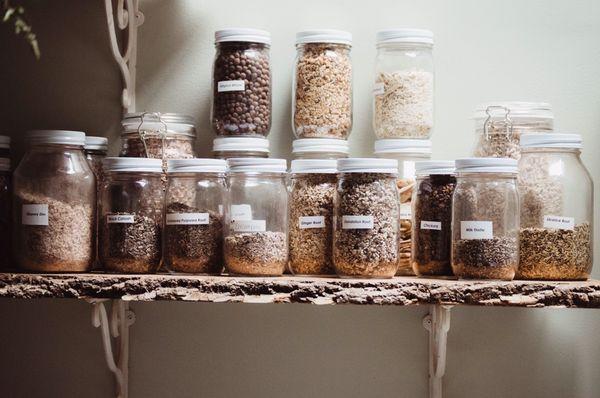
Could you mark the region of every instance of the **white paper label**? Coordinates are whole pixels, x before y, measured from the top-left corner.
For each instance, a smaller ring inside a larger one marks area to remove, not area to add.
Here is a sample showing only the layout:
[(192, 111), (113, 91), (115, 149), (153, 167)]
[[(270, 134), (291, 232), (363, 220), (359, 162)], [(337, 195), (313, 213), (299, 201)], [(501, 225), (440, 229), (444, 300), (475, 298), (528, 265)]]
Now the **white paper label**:
[(223, 205), (221, 204), (218, 205), (218, 209), (219, 215), (221, 215), (222, 217), (223, 213)]
[(252, 220), (252, 210), (250, 205), (248, 204), (242, 204), (238, 205), (232, 205), (231, 208), (231, 220), (233, 221), (244, 220)]
[(420, 229), (425, 230), (441, 230), (442, 228), (442, 223), (437, 221), (424, 221), (422, 220), (420, 224)]
[(107, 215), (107, 223), (114, 223), (131, 224), (135, 222), (135, 216), (132, 214), (120, 214), (116, 215)]
[(22, 207), (22, 224), (27, 225), (48, 226), (48, 204), (23, 204)]
[(241, 91), (245, 91), (245, 84), (244, 80), (231, 80), (227, 81), (219, 81), (217, 87), (217, 91), (220, 92), (228, 92)]
[(299, 228), (301, 229), (324, 228), (325, 226), (325, 220), (324, 216), (301, 216), (303, 217), (299, 217)]
[(471, 240), (486, 239), (493, 239), (493, 223), (490, 221), (461, 221), (461, 239)]
[(266, 220), (236, 220), (231, 223), (231, 229), (236, 232), (262, 232), (266, 231)]
[(373, 95), (376, 96), (383, 95), (385, 91), (384, 83), (380, 82), (376, 83), (375, 82), (373, 89)]
[(411, 220), (412, 218), (412, 208), (410, 203), (402, 203), (400, 206), (400, 219), (405, 220)]
[(566, 217), (551, 215), (545, 215), (543, 222), (543, 227), (549, 229), (574, 230), (575, 222), (573, 217)]
[(166, 215), (166, 225), (205, 225), (209, 224), (209, 213), (170, 213)]
[(369, 216), (357, 215), (342, 215), (342, 229), (374, 229), (374, 220), (373, 216), (367, 215)]

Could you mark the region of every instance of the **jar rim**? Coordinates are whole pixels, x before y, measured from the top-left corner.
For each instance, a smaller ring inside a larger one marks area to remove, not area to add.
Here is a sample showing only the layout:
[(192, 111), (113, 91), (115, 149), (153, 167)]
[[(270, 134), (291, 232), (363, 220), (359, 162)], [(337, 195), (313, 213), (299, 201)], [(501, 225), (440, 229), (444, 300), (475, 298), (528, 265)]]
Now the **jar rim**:
[(296, 45), (303, 44), (319, 43), (328, 44), (340, 44), (350, 46), (352, 45), (352, 34), (349, 32), (341, 30), (329, 29), (316, 29), (312, 30), (301, 31), (296, 33)]
[(167, 174), (180, 173), (226, 173), (227, 169), (227, 163), (224, 159), (201, 158), (193, 158), (189, 159), (171, 159), (167, 160)]
[(162, 160), (154, 158), (132, 157), (108, 157), (102, 160), (103, 166), (106, 171), (110, 173), (129, 172), (162, 173)]
[(349, 145), (347, 140), (331, 138), (302, 138), (296, 139), (292, 142), (292, 154), (312, 153), (310, 152), (319, 153), (331, 153), (349, 154)]
[(85, 133), (80, 131), (60, 130), (31, 130), (26, 133), (26, 140), (31, 145), (43, 145), (47, 144), (62, 145), (69, 145), (83, 147), (85, 143)]
[(420, 46), (433, 46), (434, 42), (434, 36), (432, 31), (426, 29), (412, 28), (397, 28), (393, 29), (380, 30), (376, 35), (377, 47), (389, 44), (406, 44)]
[(398, 174), (398, 162), (396, 159), (374, 158), (346, 158), (346, 159), (337, 159), (338, 171), (341, 173), (371, 173), (394, 174)]
[(229, 158), (227, 162), (229, 169), (229, 173), (262, 173), (287, 174), (287, 162), (285, 159), (267, 158)]
[(337, 164), (337, 160), (333, 159), (297, 159), (291, 161), (290, 173), (295, 174), (334, 174), (338, 172)]
[(215, 31), (215, 44), (226, 42), (240, 42), (257, 43), (269, 45), (271, 44), (271, 36), (270, 32), (264, 30), (251, 28), (227, 28)]
[(267, 138), (259, 137), (218, 137), (213, 140), (213, 152), (262, 152), (269, 153), (269, 141)]
[(455, 161), (456, 174), (473, 173), (477, 174), (480, 173), (497, 173), (518, 174), (518, 163), (516, 159), (508, 158), (481, 157), (477, 158), (462, 158)]

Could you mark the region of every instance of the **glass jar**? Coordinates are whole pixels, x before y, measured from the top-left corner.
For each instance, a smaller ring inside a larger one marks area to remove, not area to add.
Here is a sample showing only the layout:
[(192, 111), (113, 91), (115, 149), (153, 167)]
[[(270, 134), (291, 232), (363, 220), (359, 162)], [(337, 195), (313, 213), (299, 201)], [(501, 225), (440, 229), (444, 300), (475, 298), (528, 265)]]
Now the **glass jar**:
[(246, 135), (267, 136), (271, 126), (271, 78), (269, 49), (271, 40), (269, 32), (253, 29), (234, 28), (215, 32), (215, 40), (216, 52), (213, 69), (213, 99), (211, 113), (212, 126), (215, 133), (219, 136), (242, 136)]
[(14, 256), (20, 268), (30, 271), (45, 272), (83, 272), (89, 270), (94, 259), (94, 221), (96, 201), (96, 188), (94, 175), (85, 158), (84, 151), (85, 134), (81, 132), (50, 130), (31, 131), (25, 136), (29, 147), (14, 173), (13, 213), (14, 227)]
[(0, 135), (0, 158), (10, 158), (10, 146), (11, 140), (9, 136)]
[(183, 160), (168, 160), (168, 187), (166, 195), (166, 209), (164, 241), (165, 256), (165, 266), (170, 270), (175, 272), (217, 274), (221, 273), (223, 266), (223, 203), (226, 193), (226, 184), (225, 175), (227, 168), (226, 160), (216, 159), (187, 159)]
[(517, 278), (522, 279), (577, 280), (589, 279), (593, 263), (593, 183), (590, 175), (580, 158), (582, 143), (581, 136), (574, 134), (522, 134), (521, 139), (522, 154), (519, 164), (519, 190), (521, 205), (520, 260)]
[(430, 138), (433, 126), (434, 82), (434, 65), (432, 52), (433, 44), (433, 33), (427, 30), (413, 29), (395, 29), (378, 32), (377, 37), (377, 54), (375, 72), (375, 83), (373, 91), (373, 125), (375, 134), (378, 139), (395, 138), (414, 138), (423, 139)]
[(342, 277), (381, 278), (390, 278), (395, 275), (398, 265), (398, 247), (399, 205), (397, 183), (398, 164), (395, 159), (350, 158), (338, 160), (339, 177), (335, 199), (334, 221), (334, 242), (333, 246), (334, 266), (337, 274)]
[(519, 257), (519, 201), (517, 189), (517, 161), (509, 158), (468, 158), (456, 160), (457, 183), (453, 198), (452, 229), (452, 268), (456, 277), (471, 279), (489, 279), (512, 280), (518, 267)]
[(413, 193), (413, 214), (411, 264), (414, 273), (419, 276), (452, 276), (451, 266), (452, 220), (452, 200), (456, 184), (453, 161), (435, 160), (437, 161), (420, 161), (415, 164), (416, 183)]
[(519, 138), (522, 133), (546, 133), (552, 131), (554, 118), (550, 104), (530, 102), (497, 102), (480, 105), (477, 110), (474, 117), (477, 140), (473, 156), (480, 157), (505, 157), (519, 159), (520, 155)]
[(336, 160), (315, 159), (317, 160), (293, 160), (291, 166), (292, 177), (290, 197), (289, 234), (290, 243), (289, 252), (291, 273), (299, 275), (327, 275), (334, 274), (332, 250), (333, 246), (333, 223), (334, 201), (337, 179), (337, 164)]
[(352, 65), (350, 55), (352, 36), (349, 32), (333, 30), (311, 30), (297, 33), (296, 38), (297, 55), (295, 61), (293, 87), (292, 125), (296, 138), (329, 138), (348, 139), (352, 126)]
[(10, 159), (6, 158), (0, 158), (0, 269), (5, 270), (13, 267), (11, 261), (12, 235), (11, 231), (12, 227), (11, 200), (12, 202), (12, 178), (10, 168)]
[[(94, 174), (96, 182), (96, 196), (97, 200), (95, 218), (95, 245), (94, 249), (96, 253), (97, 251), (98, 231), (99, 229), (98, 216), (101, 210), (100, 201), (101, 194), (100, 189), (103, 184), (104, 177), (103, 166), (103, 160), (106, 158), (108, 149), (108, 140), (106, 137), (86, 136), (85, 141), (84, 150), (87, 161)], [(95, 256), (97, 257), (97, 252)]]
[(241, 157), (269, 158), (269, 143), (268, 139), (260, 137), (218, 137), (213, 140), (213, 157), (220, 159), (225, 159)]
[(297, 139), (293, 141), (292, 146), (293, 146), (292, 153), (295, 159), (336, 159), (347, 158), (349, 153), (349, 146), (347, 140), (335, 139), (328, 139), (324, 138), (318, 139), (309, 139)]
[(162, 168), (162, 161), (158, 159), (119, 157), (121, 158), (107, 157), (104, 162), (105, 177), (101, 198), (101, 215), (99, 245), (99, 255), (101, 264), (106, 271), (129, 273), (143, 273), (154, 272), (159, 268), (162, 254), (162, 242), (161, 235), (163, 222), (164, 192), (161, 178)]
[(374, 154), (379, 158), (397, 159), (398, 163), (398, 174), (397, 184), (400, 197), (400, 211), (399, 256), (398, 269), (396, 275), (401, 276), (410, 276), (415, 275), (411, 262), (412, 210), (412, 203), (413, 190), (415, 183), (415, 162), (430, 159), (431, 155), (431, 141), (427, 140), (397, 139), (388, 139), (384, 140), (376, 140)]
[(278, 276), (283, 274), (288, 261), (288, 241), (287, 237), (288, 215), (288, 197), (286, 183), (287, 164), (284, 159), (234, 158), (228, 160), (229, 170), (229, 189), (225, 217), (224, 250), (225, 268), (231, 274), (255, 276)]

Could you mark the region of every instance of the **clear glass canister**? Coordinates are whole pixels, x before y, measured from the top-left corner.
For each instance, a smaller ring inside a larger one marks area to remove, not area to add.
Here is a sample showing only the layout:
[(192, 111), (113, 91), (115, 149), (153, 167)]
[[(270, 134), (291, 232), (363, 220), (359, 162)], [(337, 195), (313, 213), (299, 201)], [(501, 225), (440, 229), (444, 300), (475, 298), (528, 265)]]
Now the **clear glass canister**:
[(399, 216), (399, 201), (397, 185), (398, 165), (395, 159), (348, 158), (338, 160), (339, 176), (335, 200), (334, 240), (333, 245), (334, 266), (337, 274), (343, 277), (382, 278), (390, 278), (394, 276), (398, 268)]
[(261, 137), (218, 137), (213, 140), (213, 157), (220, 159), (224, 159), (244, 157), (268, 158), (270, 153), (269, 148), (269, 143), (268, 139)]
[(12, 197), (12, 179), (10, 165), (10, 159), (2, 157), (0, 160), (0, 269), (5, 270), (9, 268), (13, 268), (13, 264), (11, 263), (12, 247), (12, 221), (11, 205)]
[(477, 140), (474, 155), (478, 157), (503, 157), (519, 159), (520, 155), (519, 138), (522, 133), (546, 133), (552, 131), (554, 118), (550, 104), (530, 102), (497, 102), (480, 105), (474, 115)]
[(378, 32), (377, 37), (377, 54), (375, 72), (375, 83), (373, 91), (373, 123), (375, 135), (378, 139), (395, 138), (430, 138), (433, 127), (434, 84), (434, 65), (432, 52), (433, 44), (433, 33), (427, 30), (415, 29), (395, 29)]
[(332, 138), (345, 139), (349, 136), (352, 126), (352, 65), (350, 55), (352, 36), (349, 32), (333, 30), (311, 30), (297, 33), (296, 40), (297, 55), (295, 62), (293, 86), (293, 108), (292, 123), (296, 138)]
[(522, 279), (576, 280), (589, 279), (593, 263), (593, 183), (590, 175), (580, 158), (582, 143), (581, 136), (574, 134), (523, 134), (521, 138), (522, 155), (519, 164), (519, 190), (521, 205), (520, 260), (517, 278)]
[(332, 250), (333, 246), (333, 224), (334, 202), (337, 180), (337, 164), (336, 160), (315, 159), (317, 160), (293, 160), (291, 166), (292, 177), (289, 208), (290, 269), (293, 274), (302, 275), (321, 275), (334, 274)]
[(297, 139), (293, 141), (292, 146), (293, 146), (292, 153), (295, 159), (336, 159), (347, 158), (349, 153), (349, 146), (347, 140), (337, 139), (319, 138), (315, 139), (307, 138), (305, 139)]
[(489, 279), (512, 280), (517, 270), (519, 259), (519, 201), (517, 189), (517, 161), (509, 158), (469, 158), (456, 160), (457, 183), (453, 198), (452, 229), (452, 267), (455, 275), (460, 278), (475, 279)]
[(162, 234), (164, 199), (163, 183), (161, 179), (162, 163), (161, 159), (110, 157), (104, 160), (105, 179), (101, 197), (101, 215), (99, 245), (99, 257), (104, 270), (125, 273), (146, 273), (156, 271), (160, 265), (162, 253)]
[(219, 136), (231, 136), (248, 135), (267, 136), (271, 126), (271, 77), (269, 49), (271, 40), (269, 32), (253, 29), (234, 28), (215, 32), (216, 52), (213, 69), (213, 97), (211, 117), (214, 132)]
[[(84, 148), (86, 159), (94, 174), (96, 181), (96, 195), (97, 201), (95, 217), (95, 237), (96, 237), (94, 249), (96, 253), (97, 251), (98, 231), (99, 227), (98, 216), (101, 210), (100, 201), (101, 194), (100, 189), (102, 187), (104, 179), (103, 164), (103, 160), (106, 158), (108, 149), (108, 140), (106, 137), (86, 136)], [(95, 255), (97, 258), (97, 253)]]
[(169, 160), (168, 165), (168, 186), (166, 196), (166, 208), (164, 242), (165, 256), (165, 266), (173, 272), (219, 274), (223, 268), (223, 217), (224, 201), (226, 194), (226, 178), (227, 165), (224, 159), (185, 159), (183, 160)]
[(396, 275), (401, 276), (408, 276), (415, 275), (411, 262), (412, 211), (412, 207), (411, 203), (416, 179), (415, 174), (415, 162), (428, 160), (431, 156), (431, 140), (398, 139), (376, 140), (374, 154), (379, 158), (397, 159), (398, 163), (398, 176), (397, 183), (400, 200), (400, 211), (399, 258), (398, 269)]
[(231, 274), (255, 276), (277, 276), (283, 274), (288, 261), (288, 241), (287, 237), (288, 217), (288, 196), (286, 182), (287, 167), (285, 159), (232, 158), (228, 160), (229, 168), (229, 189), (225, 217), (224, 257), (226, 270)]
[(19, 266), (24, 270), (43, 272), (83, 272), (89, 270), (95, 257), (94, 247), (95, 237), (94, 219), (96, 204), (96, 185), (94, 175), (85, 158), (84, 151), (85, 134), (83, 132), (48, 130), (31, 131), (25, 136), (29, 147), (14, 173), (13, 213), (14, 227), (14, 256)]

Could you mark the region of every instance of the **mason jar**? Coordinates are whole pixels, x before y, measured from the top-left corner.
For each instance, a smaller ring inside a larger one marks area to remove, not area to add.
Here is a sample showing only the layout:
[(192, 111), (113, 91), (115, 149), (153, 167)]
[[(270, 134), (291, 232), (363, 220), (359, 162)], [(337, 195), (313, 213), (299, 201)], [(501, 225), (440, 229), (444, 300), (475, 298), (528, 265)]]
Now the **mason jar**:
[(233, 158), (228, 160), (229, 170), (229, 190), (225, 209), (224, 256), (226, 270), (231, 274), (254, 276), (275, 276), (282, 275), (288, 262), (288, 239), (287, 235), (288, 219), (288, 196), (286, 183), (287, 167), (285, 159)]
[(565, 280), (584, 280), (589, 278), (593, 263), (593, 184), (591, 176), (580, 158), (582, 147), (581, 135), (574, 134), (534, 134), (521, 134), (521, 157), (519, 163), (519, 192), (521, 201), (520, 260), (517, 279)]
[(350, 56), (352, 36), (349, 32), (325, 29), (300, 32), (296, 34), (296, 45), (297, 53), (294, 65), (292, 119), (293, 130), (296, 138), (327, 138), (348, 139), (352, 126), (352, 64)]
[(213, 140), (213, 156), (218, 159), (224, 159), (244, 157), (269, 158), (269, 140), (262, 137), (218, 137)]
[(377, 53), (375, 71), (375, 81), (373, 91), (373, 127), (377, 139), (400, 138), (410, 138), (425, 139), (430, 138), (433, 127), (434, 84), (433, 35), (431, 31), (419, 29), (394, 29), (377, 32)]
[(349, 147), (348, 140), (324, 138), (305, 138), (303, 139), (297, 139), (292, 142), (292, 154), (295, 159), (336, 159), (347, 158), (349, 155)]
[(14, 267), (11, 262), (12, 250), (12, 215), (11, 211), (12, 193), (12, 178), (9, 158), (0, 158), (0, 243), (0, 269), (5, 270)]
[(489, 279), (512, 280), (515, 275), (519, 261), (519, 199), (517, 189), (517, 161), (510, 158), (468, 158), (456, 160), (457, 184), (454, 193), (452, 211), (452, 266), (454, 274), (459, 278), (474, 279)]
[(215, 42), (216, 52), (213, 68), (213, 79), (212, 83), (213, 97), (211, 113), (212, 127), (217, 136), (267, 136), (271, 126), (271, 81), (270, 58), (269, 52), (271, 40), (269, 32), (255, 29), (235, 28), (215, 31)]
[(161, 179), (162, 163), (160, 159), (116, 157), (107, 157), (104, 162), (106, 177), (101, 192), (101, 202), (99, 254), (101, 264), (106, 271), (126, 273), (146, 273), (156, 271), (160, 265), (162, 254), (162, 235), (164, 200), (163, 184)]
[(54, 130), (39, 130), (26, 133), (27, 149), (25, 154), (14, 173), (13, 182), (14, 257), (19, 267), (27, 271), (48, 272), (84, 272), (89, 270), (95, 257), (94, 249), (95, 235), (94, 221), (96, 206), (96, 187), (94, 175), (84, 156), (85, 133), (81, 132)]

